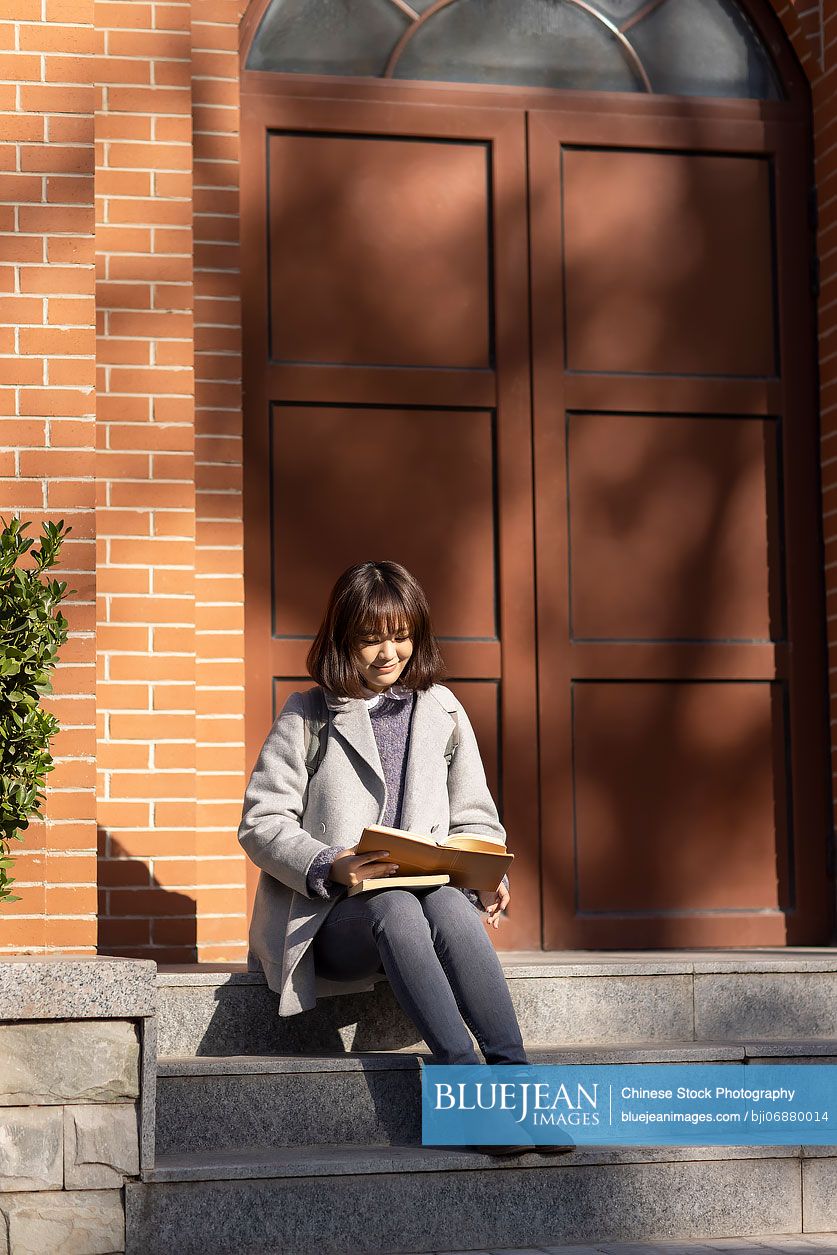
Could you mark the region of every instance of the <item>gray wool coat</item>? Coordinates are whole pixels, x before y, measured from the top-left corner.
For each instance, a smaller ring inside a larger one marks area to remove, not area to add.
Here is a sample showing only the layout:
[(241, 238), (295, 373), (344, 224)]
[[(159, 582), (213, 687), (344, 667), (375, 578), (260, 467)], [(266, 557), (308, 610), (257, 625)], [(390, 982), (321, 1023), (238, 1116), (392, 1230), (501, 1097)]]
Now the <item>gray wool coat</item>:
[[(318, 997), (371, 990), (384, 974), (360, 981), (329, 981), (315, 973), (312, 944), (315, 933), (339, 898), (327, 900), (308, 891), (307, 871), (316, 855), (327, 845), (355, 846), (365, 825), (379, 823), (387, 805), (387, 788), (367, 706), (363, 699), (338, 698), (325, 691), (332, 719), (325, 756), (309, 784), (304, 758), (304, 723), (300, 691), (291, 694), (268, 734), (246, 788), (238, 839), (249, 857), (261, 869), (250, 927), (248, 969), (263, 970), (269, 987), (280, 995), (279, 1016), (290, 1016), (314, 1007)], [(476, 738), (466, 712), (448, 687), (438, 684), (417, 693), (407, 754), (401, 828), (442, 837), (458, 832), (474, 832), (504, 843), (506, 835), (488, 787)], [(458, 711), (459, 744), (448, 772), (444, 754), (454, 724), (453, 711)]]

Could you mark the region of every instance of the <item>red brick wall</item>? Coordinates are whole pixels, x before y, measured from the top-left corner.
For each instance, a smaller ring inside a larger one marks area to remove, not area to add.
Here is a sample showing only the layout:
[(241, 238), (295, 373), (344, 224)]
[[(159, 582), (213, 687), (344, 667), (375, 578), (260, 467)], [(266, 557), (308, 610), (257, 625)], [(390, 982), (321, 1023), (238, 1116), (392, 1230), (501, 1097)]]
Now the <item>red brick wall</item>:
[(0, 912), (0, 950), (96, 949), (151, 955), (163, 961), (244, 958), (245, 864), (234, 835), (243, 793), (243, 602), (241, 531), (240, 309), (237, 278), (237, 1), (7, 0), (0, 23), (2, 141), (0, 386), (6, 435), (0, 446), (0, 511), (34, 519), (64, 517), (75, 528), (64, 552), (63, 573), (79, 591), (64, 608), (71, 627), (50, 705), (61, 722), (43, 822), (32, 824), (16, 868), (21, 900)]
[[(49, 703), (61, 722), (43, 822), (32, 824), (16, 868), (22, 901), (0, 910), (0, 950), (99, 949), (171, 960), (241, 961), (246, 953), (245, 862), (235, 838), (244, 786), (240, 330), (238, 211), (238, 26), (245, 0), (5, 0), (0, 21), (2, 194), (0, 198), (0, 412), (5, 418), (0, 446), (0, 513), (66, 519), (74, 529), (64, 551), (63, 574), (78, 591), (64, 609), (72, 627)], [(774, 5), (812, 83), (820, 213), (820, 338), (824, 504), (833, 712), (837, 708), (837, 10), (808, 0)]]

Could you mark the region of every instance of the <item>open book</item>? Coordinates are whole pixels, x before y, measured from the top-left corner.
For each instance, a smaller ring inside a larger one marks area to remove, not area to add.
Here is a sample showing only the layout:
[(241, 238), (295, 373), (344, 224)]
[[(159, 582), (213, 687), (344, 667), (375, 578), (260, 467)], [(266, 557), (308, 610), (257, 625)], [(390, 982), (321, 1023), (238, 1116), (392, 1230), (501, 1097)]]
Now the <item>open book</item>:
[[(444, 838), (438, 843), (433, 836), (377, 825), (368, 825), (364, 829), (356, 849), (357, 854), (388, 849), (388, 861), (398, 863), (400, 876), (422, 876), (445, 873), (453, 887), (492, 891), (496, 890), (514, 857), (503, 844), (478, 834), (458, 833)], [(386, 878), (393, 885), (397, 876)]]

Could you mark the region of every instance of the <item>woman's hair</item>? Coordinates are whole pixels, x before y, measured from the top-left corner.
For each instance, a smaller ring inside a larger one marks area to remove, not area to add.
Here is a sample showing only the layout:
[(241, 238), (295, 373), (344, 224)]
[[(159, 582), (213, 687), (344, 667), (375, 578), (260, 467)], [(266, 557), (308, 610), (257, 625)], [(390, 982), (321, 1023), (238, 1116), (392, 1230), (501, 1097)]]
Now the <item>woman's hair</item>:
[(414, 691), (426, 689), (444, 677), (445, 667), (432, 629), (426, 595), (416, 579), (400, 564), (390, 561), (367, 561), (350, 566), (338, 578), (331, 592), (320, 628), (309, 650), (306, 661), (308, 672), (316, 682), (338, 696), (357, 698), (364, 696), (360, 672), (353, 655), (363, 637), (396, 635), (405, 627), (412, 639), (413, 651), (398, 681)]

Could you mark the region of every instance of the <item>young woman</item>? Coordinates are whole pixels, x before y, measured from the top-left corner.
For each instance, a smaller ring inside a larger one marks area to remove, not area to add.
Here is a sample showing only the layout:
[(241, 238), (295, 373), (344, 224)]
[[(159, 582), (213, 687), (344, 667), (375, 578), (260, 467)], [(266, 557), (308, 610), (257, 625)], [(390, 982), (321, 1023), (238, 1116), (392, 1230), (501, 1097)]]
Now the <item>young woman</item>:
[[(306, 766), (305, 715), (301, 692), (291, 693), (267, 738), (246, 791), (238, 840), (261, 871), (250, 931), (250, 965), (262, 967), (270, 987), (280, 994), (279, 1015), (292, 1015), (315, 1005), (317, 997), (372, 988), (376, 981), (387, 978), (397, 1000), (429, 1046), (435, 1064), (479, 1064), (466, 1023), (488, 1064), (528, 1062), (503, 970), (483, 924), (484, 917), (495, 929), (510, 898), (507, 876), (493, 893), (439, 886), (413, 889), (385, 888), (347, 897), (345, 889), (365, 878), (398, 873), (385, 848), (359, 856), (355, 849), (363, 828), (370, 822), (444, 837), (463, 830), (505, 842), (505, 833), (490, 793), (474, 732), (464, 708), (439, 679), (444, 669), (423, 590), (406, 569), (395, 562), (363, 562), (349, 568), (337, 579), (307, 660), (308, 672), (323, 690), (329, 714), (325, 755), (310, 780)], [(449, 765), (444, 755), (458, 723), (458, 742)]]

